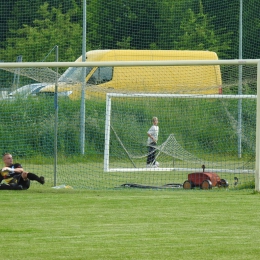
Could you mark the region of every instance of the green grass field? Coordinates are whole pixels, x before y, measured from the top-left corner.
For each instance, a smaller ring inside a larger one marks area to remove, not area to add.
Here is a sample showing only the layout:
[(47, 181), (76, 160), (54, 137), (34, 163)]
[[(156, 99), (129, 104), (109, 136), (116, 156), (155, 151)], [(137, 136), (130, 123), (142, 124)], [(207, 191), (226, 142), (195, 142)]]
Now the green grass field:
[(166, 190), (151, 190), (127, 189), (100, 191), (95, 191), (75, 189), (65, 189), (55, 190), (47, 185), (41, 186), (34, 182), (28, 191), (1, 191), (2, 200), (1, 205), (1, 236), (2, 246), (0, 259), (25, 259), (29, 260), (46, 259), (186, 259), (259, 259), (260, 251), (259, 221), (260, 217), (260, 195), (252, 190)]

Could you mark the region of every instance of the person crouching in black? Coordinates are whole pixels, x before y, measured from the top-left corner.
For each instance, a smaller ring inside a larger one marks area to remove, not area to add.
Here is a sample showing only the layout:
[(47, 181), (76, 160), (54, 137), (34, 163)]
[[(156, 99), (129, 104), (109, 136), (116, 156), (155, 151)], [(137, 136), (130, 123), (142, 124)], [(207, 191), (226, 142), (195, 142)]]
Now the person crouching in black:
[(36, 181), (44, 185), (45, 181), (43, 176), (37, 176), (36, 174), (24, 171), (22, 165), (18, 163), (13, 164), (13, 158), (11, 154), (6, 152), (3, 156), (3, 161), (5, 166), (0, 170), (0, 190), (24, 190), (29, 189), (30, 185), (30, 181)]

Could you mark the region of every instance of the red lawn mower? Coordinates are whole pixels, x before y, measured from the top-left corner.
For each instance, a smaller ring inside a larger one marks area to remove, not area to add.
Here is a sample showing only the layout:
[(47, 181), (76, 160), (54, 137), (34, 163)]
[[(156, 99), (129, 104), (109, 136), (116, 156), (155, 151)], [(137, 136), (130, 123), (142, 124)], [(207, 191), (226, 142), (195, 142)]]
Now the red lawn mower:
[(224, 179), (221, 179), (216, 173), (208, 172), (204, 172), (205, 168), (205, 165), (202, 165), (203, 172), (197, 172), (188, 174), (188, 180), (186, 180), (183, 184), (183, 188), (186, 189), (192, 189), (196, 187), (199, 187), (206, 190), (208, 189), (212, 189), (212, 187), (227, 187), (229, 186), (228, 182)]

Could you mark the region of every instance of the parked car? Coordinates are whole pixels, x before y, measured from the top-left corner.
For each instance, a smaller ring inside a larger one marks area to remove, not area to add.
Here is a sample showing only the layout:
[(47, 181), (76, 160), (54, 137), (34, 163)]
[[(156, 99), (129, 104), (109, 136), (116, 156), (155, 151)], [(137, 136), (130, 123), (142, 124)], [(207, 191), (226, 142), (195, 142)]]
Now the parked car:
[(32, 83), (34, 84), (29, 84), (21, 87), (10, 93), (8, 95), (5, 99), (9, 99), (20, 98), (27, 98), (29, 96), (34, 96), (43, 88), (49, 84), (47, 83)]

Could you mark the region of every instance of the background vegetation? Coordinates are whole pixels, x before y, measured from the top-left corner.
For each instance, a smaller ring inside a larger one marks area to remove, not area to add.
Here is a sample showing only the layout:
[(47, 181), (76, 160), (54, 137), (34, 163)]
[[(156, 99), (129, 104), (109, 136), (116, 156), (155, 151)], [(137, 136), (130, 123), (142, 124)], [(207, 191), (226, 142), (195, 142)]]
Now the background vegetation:
[[(218, 1), (210, 0), (180, 0), (176, 1), (162, 0), (134, 0), (130, 1), (120, 0), (107, 2), (103, 0), (87, 0), (87, 50), (100, 49), (116, 49), (120, 48), (135, 49), (183, 49), (216, 51), (221, 59), (232, 58), (238, 58), (239, 26), (239, 0), (229, 0)], [(51, 0), (53, 1), (38, 0), (33, 2), (26, 0), (18, 0), (12, 1), (8, 0), (1, 3), (0, 14), (0, 56), (3, 61), (14, 61), (17, 55), (23, 55), (24, 61), (41, 61), (53, 46), (59, 45), (61, 52), (59, 56), (61, 61), (73, 61), (81, 54), (82, 24), (82, 1), (77, 0), (63, 1)], [(243, 2), (243, 59), (260, 58), (259, 43), (260, 20), (258, 14), (260, 3), (256, 0), (252, 0)], [(49, 60), (54, 60), (52, 55)]]
[[(143, 100), (129, 99), (125, 100), (113, 98), (111, 123), (122, 141), (130, 148), (134, 143), (146, 149), (145, 143), (146, 139), (144, 134), (151, 125), (151, 107), (156, 107), (156, 114), (160, 120), (160, 142), (165, 141), (170, 134), (174, 133), (178, 141), (189, 151), (199, 155), (213, 154), (221, 156), (237, 156), (237, 142), (236, 125), (233, 121), (237, 119), (237, 100), (222, 101), (216, 100), (175, 99), (148, 99)], [(3, 100), (0, 104), (1, 111), (5, 116), (0, 118), (0, 140), (2, 153), (9, 151), (20, 157), (36, 155), (53, 156), (54, 146), (55, 116), (52, 98), (41, 97), (35, 98), (30, 97), (26, 99), (18, 99), (11, 102)], [(61, 98), (59, 102), (58, 125), (58, 153), (67, 156), (79, 154), (80, 148), (80, 102)], [(86, 155), (98, 154), (102, 156), (104, 151), (105, 129), (105, 99), (92, 99), (86, 101), (86, 115), (85, 130), (87, 150)], [(243, 155), (254, 156), (255, 150), (255, 134), (256, 100), (243, 100)], [(120, 146), (115, 138), (111, 148), (112, 155)], [(116, 138), (112, 133), (111, 137)]]

